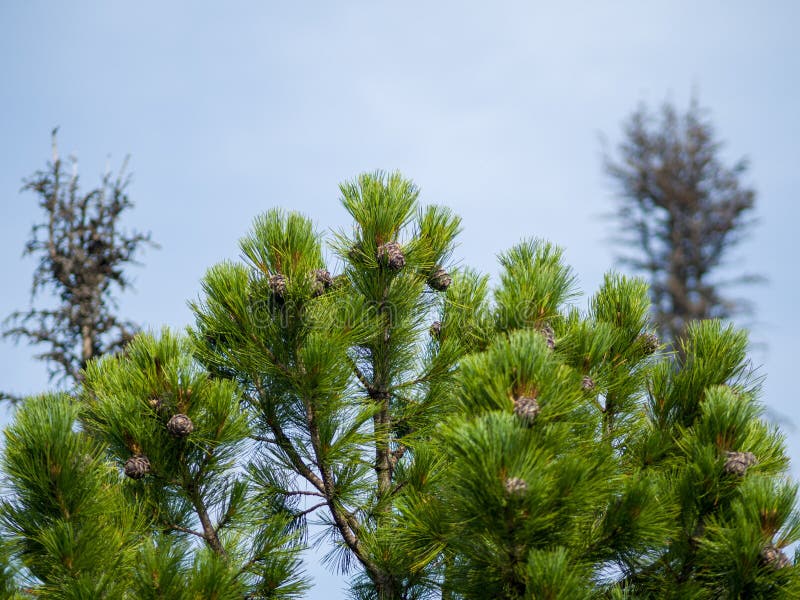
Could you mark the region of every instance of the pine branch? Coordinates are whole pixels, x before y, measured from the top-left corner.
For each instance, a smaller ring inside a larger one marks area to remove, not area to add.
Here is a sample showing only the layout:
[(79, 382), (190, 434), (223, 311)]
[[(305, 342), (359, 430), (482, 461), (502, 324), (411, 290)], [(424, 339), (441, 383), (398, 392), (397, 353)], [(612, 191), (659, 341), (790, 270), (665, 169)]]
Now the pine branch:
[(173, 524), (165, 524), (165, 526), (168, 530), (172, 530), (181, 532), (193, 535), (202, 539), (206, 540), (204, 533), (194, 530)]
[(372, 387), (371, 383), (364, 374), (358, 366), (355, 360), (351, 356), (347, 355), (348, 360), (350, 363), (354, 373), (364, 388), (367, 393), (371, 393)]
[(195, 484), (194, 483), (186, 488), (187, 493), (191, 502), (194, 507), (203, 528), (203, 532), (202, 536), (213, 551), (223, 557), (228, 556), (219, 538), (217, 531), (213, 525), (205, 504)]
[[(286, 435), (274, 414), (267, 414), (265, 420), (273, 434), (277, 445), (284, 453), (298, 473), (301, 475), (322, 494), (326, 493), (324, 481), (308, 467), (302, 459), (299, 453), (287, 435)], [(255, 388), (260, 397), (267, 398), (266, 393), (262, 386), (257, 382), (257, 378), (252, 378)]]
[(328, 501), (325, 500), (311, 507), (293, 515), (293, 519), (297, 520), (307, 515), (324, 506), (328, 505)]

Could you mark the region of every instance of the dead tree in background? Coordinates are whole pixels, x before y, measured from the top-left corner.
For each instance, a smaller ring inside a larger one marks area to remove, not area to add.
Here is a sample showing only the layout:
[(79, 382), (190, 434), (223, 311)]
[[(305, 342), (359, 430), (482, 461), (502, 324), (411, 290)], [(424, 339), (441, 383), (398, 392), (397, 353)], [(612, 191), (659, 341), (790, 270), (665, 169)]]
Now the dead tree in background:
[[(126, 233), (120, 230), (121, 215), (133, 205), (125, 191), (131, 178), (125, 172), (127, 159), (115, 177), (109, 171), (103, 176), (99, 186), (85, 193), (80, 191), (76, 159), (70, 158), (67, 166), (59, 156), (56, 141), (57, 129), (52, 132), (53, 160), (25, 181), (22, 190), (35, 193), (44, 215), (43, 221), (34, 225), (23, 254), (38, 257), (31, 290), (31, 308), (26, 311), (17, 311), (6, 319), (2, 336), (46, 347), (36, 358), (47, 362), (51, 379), (70, 382), (78, 382), (80, 371), (91, 358), (123, 348), (137, 327), (113, 313), (117, 307), (115, 293), (129, 288), (131, 284), (123, 269), (129, 264), (135, 264), (135, 256), (143, 245), (154, 245), (148, 233)], [(38, 308), (33, 305), (38, 296), (56, 302), (52, 308)]]
[(624, 136), (615, 157), (606, 151), (605, 162), (606, 171), (617, 187), (619, 199), (616, 216), (620, 233), (616, 240), (634, 251), (620, 257), (621, 261), (649, 278), (655, 321), (662, 335), (668, 340), (674, 340), (682, 335), (689, 321), (712, 318), (729, 318), (737, 314), (750, 313), (752, 309), (746, 300), (730, 298), (722, 294), (722, 287), (758, 281), (759, 277), (743, 275), (727, 280), (719, 279), (720, 269), (731, 248), (741, 241), (753, 222), (751, 217), (756, 193), (740, 181), (747, 170), (747, 161), (742, 159), (730, 166), (724, 164), (720, 155), (721, 143), (716, 139), (714, 129), (694, 98), (687, 111), (681, 115), (672, 104), (665, 103), (656, 117), (643, 105), (624, 123)]

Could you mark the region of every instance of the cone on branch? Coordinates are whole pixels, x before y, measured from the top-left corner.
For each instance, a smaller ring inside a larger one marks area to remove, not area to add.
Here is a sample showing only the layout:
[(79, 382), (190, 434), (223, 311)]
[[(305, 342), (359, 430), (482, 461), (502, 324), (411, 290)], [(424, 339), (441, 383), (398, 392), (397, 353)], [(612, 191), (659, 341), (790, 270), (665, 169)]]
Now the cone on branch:
[(452, 283), (452, 278), (446, 270), (439, 265), (431, 274), (428, 278), (427, 283), (433, 290), (444, 292)]
[(432, 323), (429, 330), (431, 336), (435, 338), (439, 337), (441, 333), (442, 323), (437, 320)]
[(287, 289), (287, 285), (285, 276), (281, 274), (275, 274), (269, 277), (268, 284), (272, 294), (275, 299), (280, 301), (284, 299)]
[(522, 395), (515, 398), (513, 412), (518, 418), (528, 426), (532, 425), (540, 411), (540, 407), (533, 393), (529, 395)]
[(396, 242), (388, 242), (378, 246), (377, 253), (378, 262), (385, 265), (391, 270), (398, 271), (405, 266), (405, 257), (402, 251), (400, 244)]
[(582, 389), (585, 391), (592, 391), (595, 387), (595, 383), (593, 379), (589, 376), (584, 376), (582, 382)]
[(156, 395), (149, 398), (148, 403), (149, 405), (154, 411), (159, 412), (164, 408), (165, 404), (165, 399), (160, 395)]
[(553, 329), (547, 322), (538, 328), (539, 331), (544, 338), (547, 344), (548, 348), (555, 349), (555, 334)]
[(192, 433), (194, 426), (191, 420), (187, 415), (179, 413), (172, 416), (169, 420), (166, 426), (168, 431), (173, 437), (182, 438), (187, 436)]
[(759, 557), (764, 565), (777, 569), (785, 568), (792, 565), (791, 561), (782, 550), (778, 549), (774, 544), (770, 543), (763, 547), (759, 555)]
[(527, 492), (528, 488), (527, 482), (523, 479), (518, 477), (505, 478), (504, 485), (505, 492), (509, 496), (514, 496), (518, 497), (522, 496)]
[(637, 339), (645, 355), (651, 355), (655, 353), (660, 346), (660, 340), (654, 333), (643, 333), (638, 336)]
[(728, 451), (725, 453), (726, 459), (724, 466), (724, 471), (727, 473), (739, 476), (744, 476), (749, 467), (756, 464), (757, 460), (754, 454), (750, 452), (742, 452)]
[(312, 287), (312, 294), (314, 297), (318, 297), (327, 291), (333, 284), (333, 279), (329, 271), (325, 269), (317, 269), (314, 273), (314, 281)]
[(124, 465), (124, 472), (126, 476), (132, 479), (137, 480), (141, 479), (150, 472), (151, 465), (147, 456), (141, 454), (137, 454), (127, 459)]

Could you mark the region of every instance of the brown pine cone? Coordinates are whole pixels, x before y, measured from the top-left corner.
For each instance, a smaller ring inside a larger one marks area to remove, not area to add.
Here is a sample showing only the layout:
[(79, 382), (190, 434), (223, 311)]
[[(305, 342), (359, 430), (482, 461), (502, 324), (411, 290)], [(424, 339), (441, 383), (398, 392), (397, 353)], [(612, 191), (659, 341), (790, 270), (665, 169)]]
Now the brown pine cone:
[(516, 477), (505, 478), (504, 487), (507, 495), (512, 496), (522, 496), (526, 493), (528, 488), (527, 483), (524, 479)]
[(645, 333), (639, 335), (637, 339), (641, 345), (642, 349), (646, 355), (650, 355), (656, 352), (660, 346), (660, 342), (659, 338), (655, 335), (651, 333)]
[(141, 454), (137, 454), (127, 459), (124, 465), (124, 472), (127, 477), (137, 480), (142, 478), (150, 472), (150, 467), (151, 467), (149, 459), (145, 456)]
[(281, 274), (275, 274), (270, 277), (268, 283), (270, 289), (274, 297), (279, 300), (283, 299), (287, 290), (286, 278)]
[(325, 269), (319, 269), (314, 272), (314, 280), (312, 286), (312, 296), (317, 297), (321, 295), (333, 285), (333, 279), (331, 276), (330, 272)]
[(539, 331), (546, 341), (547, 345), (551, 350), (555, 348), (555, 336), (554, 331), (549, 324), (546, 323), (540, 327), (539, 326)]
[(726, 459), (724, 467), (724, 471), (727, 473), (743, 477), (749, 467), (757, 463), (757, 460), (754, 454), (750, 452), (738, 452), (726, 451)]
[(433, 322), (429, 330), (432, 337), (437, 338), (439, 337), (441, 333), (442, 323), (438, 320)]
[(532, 425), (540, 411), (540, 407), (535, 397), (531, 396), (521, 396), (514, 399), (514, 405), (513, 412), (519, 419), (529, 426)]
[(446, 291), (448, 287), (452, 284), (452, 278), (443, 268), (439, 266), (432, 272), (427, 281), (428, 285), (433, 289), (437, 291)]
[(167, 430), (175, 437), (182, 438), (187, 436), (193, 431), (194, 427), (192, 421), (187, 415), (178, 413), (172, 416), (167, 423)]
[(759, 556), (763, 564), (776, 569), (780, 569), (786, 567), (791, 566), (792, 562), (783, 551), (779, 549), (771, 543), (762, 548)]
[(397, 272), (405, 266), (405, 257), (402, 251), (400, 244), (396, 242), (388, 242), (378, 246), (377, 253), (378, 262), (386, 265), (390, 269)]

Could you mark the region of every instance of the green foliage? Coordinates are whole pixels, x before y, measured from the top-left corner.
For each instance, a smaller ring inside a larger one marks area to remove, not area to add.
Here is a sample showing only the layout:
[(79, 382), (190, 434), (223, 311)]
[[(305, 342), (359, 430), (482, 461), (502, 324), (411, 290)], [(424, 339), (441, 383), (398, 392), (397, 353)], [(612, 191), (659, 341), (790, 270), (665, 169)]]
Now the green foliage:
[[(151, 531), (162, 541), (153, 547), (144, 546), (143, 557), (161, 577), (150, 579), (150, 593), (167, 594), (161, 588), (173, 585), (173, 563), (182, 563), (187, 585), (181, 584), (188, 598), (236, 598), (249, 590), (269, 598), (295, 598), (306, 588), (298, 573), (296, 555), (299, 547), (285, 517), (285, 508), (258, 504), (252, 482), (238, 467), (247, 448), (250, 430), (245, 413), (240, 410), (241, 395), (235, 383), (226, 379), (213, 379), (192, 359), (187, 341), (164, 330), (159, 338), (148, 335), (137, 336), (123, 355), (108, 356), (90, 365), (86, 372), (82, 420), (84, 427), (107, 446), (110, 459), (122, 467), (132, 456), (146, 456), (151, 469), (139, 480), (127, 479), (125, 487), (131, 507), (149, 518)], [(176, 415), (187, 417), (193, 426), (187, 435), (170, 427)], [(191, 553), (186, 536), (202, 539), (204, 547)], [(138, 581), (139, 594), (146, 594), (141, 577)], [(194, 554), (190, 569), (184, 556)], [(162, 534), (180, 536), (174, 543)]]
[[(444, 594), (454, 598), (579, 598), (583, 597), (790, 598), (797, 594), (798, 573), (781, 549), (797, 541), (796, 488), (785, 480), (788, 465), (780, 434), (760, 419), (762, 410), (755, 399), (759, 387), (746, 361), (746, 335), (712, 321), (692, 325), (678, 357), (653, 353), (657, 345), (649, 332), (647, 288), (641, 281), (610, 274), (584, 314), (561, 303), (568, 297), (566, 269), (553, 260), (546, 269), (552, 274), (528, 289), (506, 273), (496, 296), (499, 315), (511, 315), (512, 332), (500, 336), (484, 350), (462, 358), (452, 393), (455, 410), (416, 455), (428, 465), (428, 477), (418, 477), (399, 508), (405, 518), (400, 544), (423, 565), (437, 564)], [(533, 244), (503, 260), (523, 278), (530, 277), (542, 255)], [(554, 330), (554, 340), (541, 327), (544, 319)]]
[(783, 550), (800, 538), (800, 519), (781, 434), (762, 420), (758, 384), (746, 359), (747, 335), (713, 321), (693, 324), (675, 355), (665, 353), (651, 329), (647, 287), (643, 281), (610, 273), (583, 310), (573, 304), (576, 283), (560, 249), (543, 241), (524, 241), (500, 256), (501, 278), (493, 290), (482, 273), (448, 266), (461, 222), (445, 208), (418, 206), (418, 188), (399, 175), (377, 172), (341, 185), (342, 204), (355, 220), (351, 231), (335, 233), (331, 245), (342, 268), (334, 277), (327, 269), (322, 239), (309, 219), (275, 209), (258, 218), (241, 244), (242, 262), (216, 264), (204, 276), (201, 297), (191, 304), (196, 323), (185, 338), (171, 333), (137, 336), (124, 353), (92, 362), (85, 371), (80, 400), (29, 400), (8, 432), (4, 463), (11, 492), (1, 511), (9, 567), (0, 573), (0, 586), (16, 590), (25, 578), (36, 592), (52, 597), (177, 598), (298, 598), (306, 588), (297, 554), (311, 522), (323, 526), (329, 564), (352, 576), (351, 596), (358, 599), (791, 598), (800, 595), (798, 569)]
[[(290, 506), (300, 520), (313, 513), (329, 529), (335, 546), (329, 558), (346, 571), (354, 559), (364, 570), (367, 583), (386, 597), (430, 588), (426, 574), (412, 572), (409, 562), (390, 542), (398, 519), (392, 507), (403, 489), (411, 450), (447, 409), (440, 391), (452, 377), (455, 363), (468, 350), (486, 342), (485, 325), (471, 315), (486, 296), (486, 279), (471, 272), (449, 275), (443, 268), (450, 256), (460, 221), (445, 208), (417, 206), (418, 188), (398, 174), (373, 173), (341, 185), (342, 203), (355, 220), (352, 234), (337, 232), (332, 246), (343, 262), (343, 270), (328, 286), (319, 284), (328, 272), (321, 260), (321, 241), (308, 220), (297, 214), (272, 211), (255, 221), (252, 233), (240, 242), (245, 264), (222, 264), (209, 270), (203, 282), (203, 298), (192, 305), (197, 324), (191, 334), (196, 354), (211, 373), (236, 380), (243, 388), (246, 411), (262, 446), (251, 470), (265, 500)], [(435, 287), (446, 289), (451, 280), (473, 282), (453, 297), (435, 293)], [(428, 334), (434, 312), (446, 312), (440, 334)]]
[[(85, 373), (82, 404), (66, 396), (28, 399), (6, 434), (4, 468), (14, 500), (2, 504), (2, 522), (10, 540), (12, 553), (24, 568), (21, 578), (30, 580), (31, 588), (52, 598), (241, 598), (248, 593), (263, 598), (299, 598), (307, 587), (298, 562), (299, 540), (285, 506), (264, 505), (247, 474), (238, 467), (247, 449), (249, 429), (237, 386), (231, 381), (210, 379), (192, 358), (186, 341), (164, 330), (161, 336), (137, 335), (123, 355), (108, 356), (90, 365)], [(147, 457), (149, 471), (137, 479), (121, 476), (130, 457)], [(185, 416), (193, 426), (187, 430), (169, 429), (174, 414)]]
[(116, 473), (104, 462), (104, 448), (90, 437), (74, 428), (79, 409), (67, 396), (50, 395), (29, 399), (17, 412), (14, 423), (6, 430), (3, 469), (11, 496), (0, 504), (0, 519), (11, 541), (10, 549), (25, 571), (24, 575), (40, 583), (50, 598), (120, 598), (127, 582), (117, 575), (129, 568), (134, 558), (137, 526), (137, 515), (128, 510), (120, 488), (115, 485)]
[(551, 244), (537, 240), (524, 242), (515, 246), (510, 250), (500, 256), (500, 263), (502, 267), (500, 287), (495, 291), (498, 329), (504, 331), (528, 327), (539, 327), (558, 317), (561, 305), (573, 296), (575, 279), (570, 269), (562, 263), (563, 250)]

